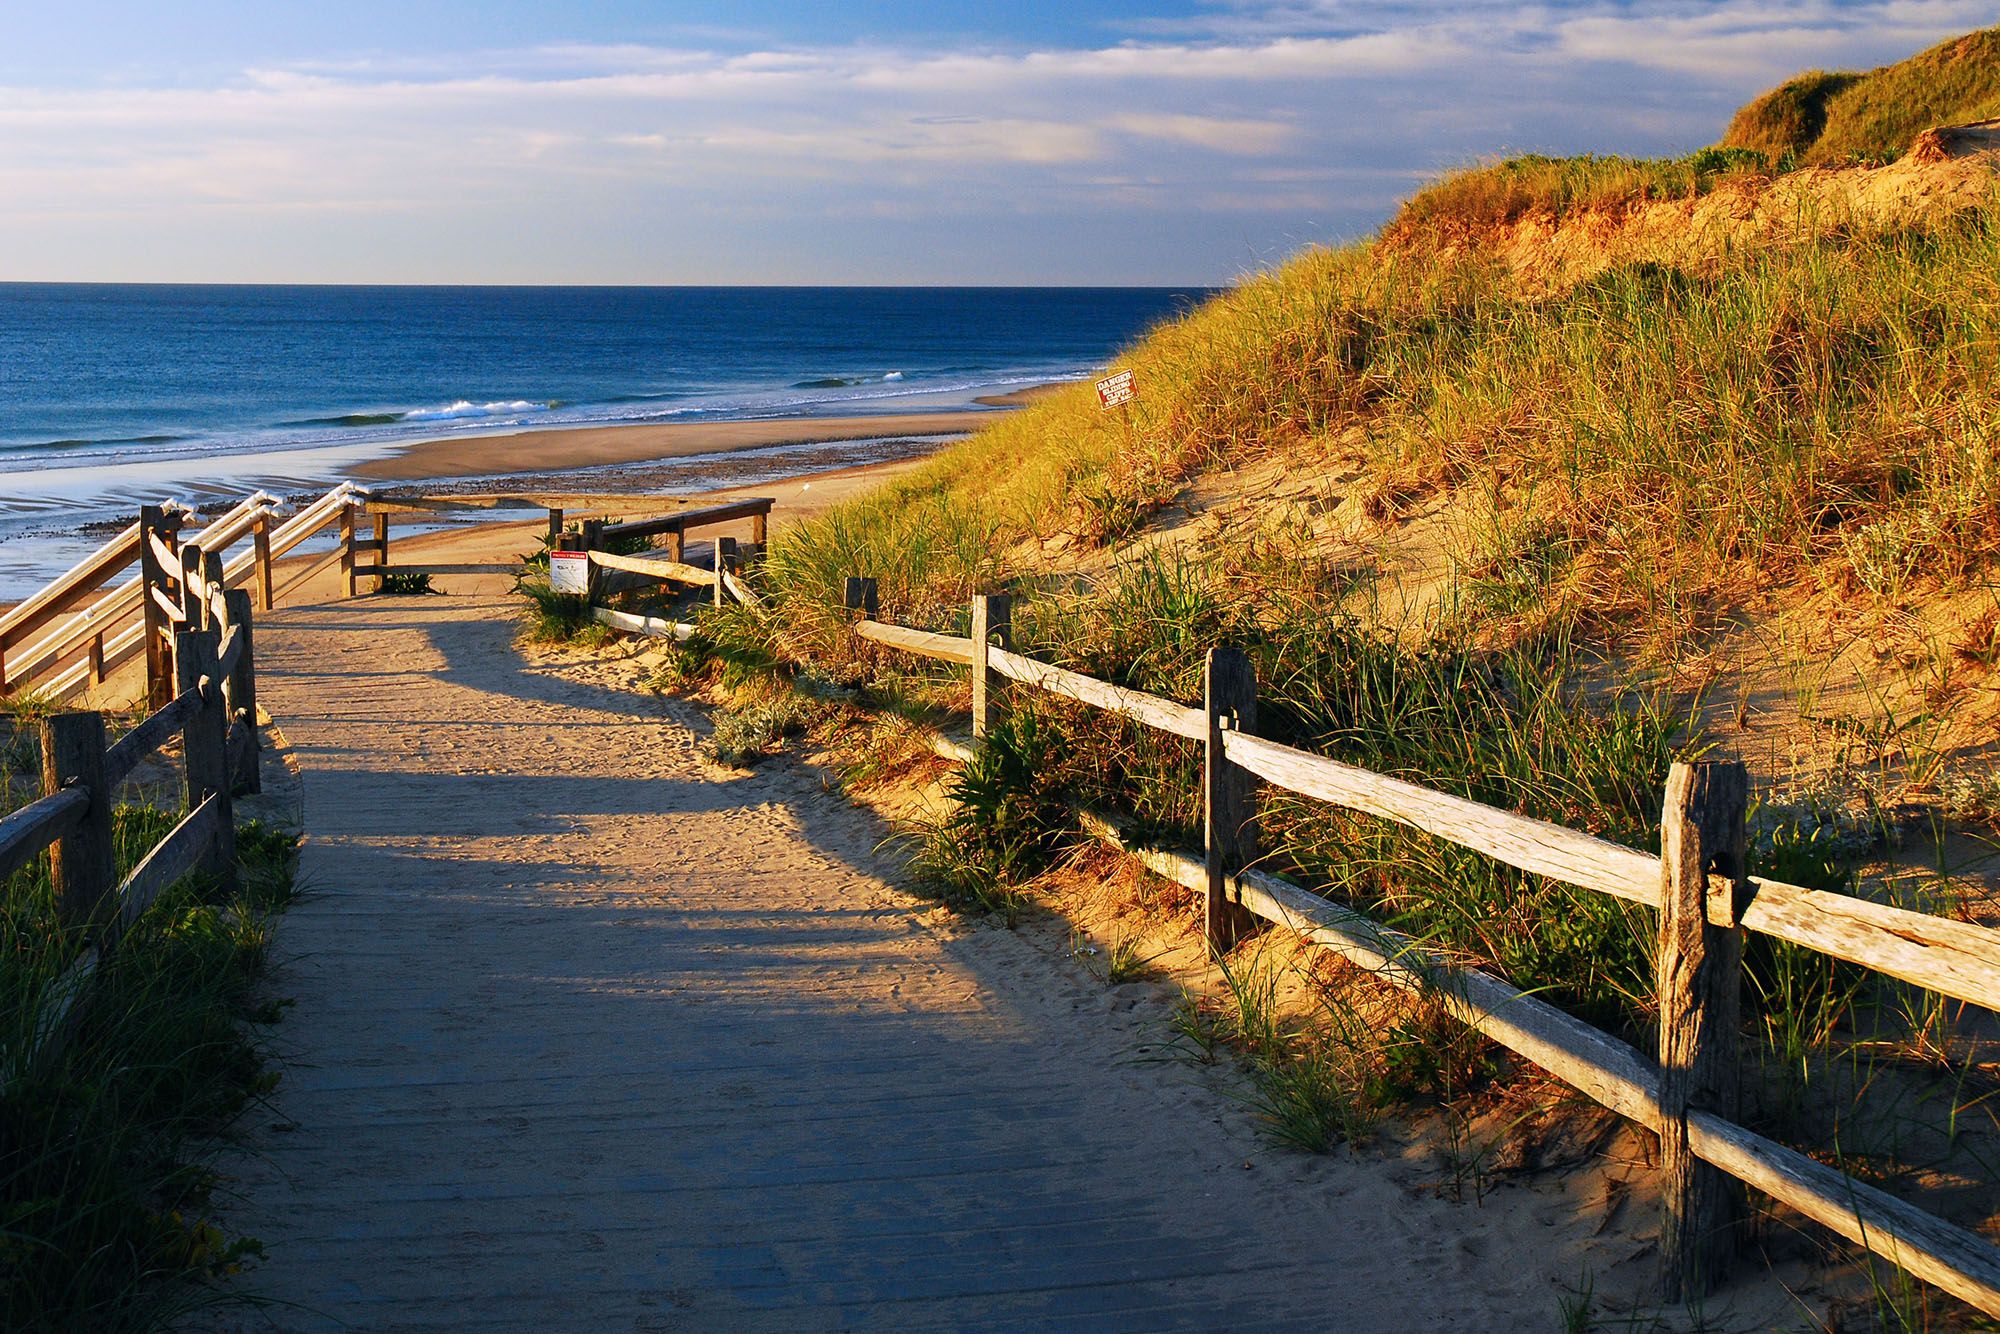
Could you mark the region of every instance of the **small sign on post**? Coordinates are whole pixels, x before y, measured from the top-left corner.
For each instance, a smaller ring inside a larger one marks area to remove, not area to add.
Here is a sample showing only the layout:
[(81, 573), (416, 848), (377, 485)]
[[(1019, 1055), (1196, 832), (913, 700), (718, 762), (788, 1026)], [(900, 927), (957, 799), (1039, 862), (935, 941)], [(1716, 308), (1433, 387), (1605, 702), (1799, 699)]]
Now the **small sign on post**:
[(1127, 368), (1095, 382), (1095, 387), (1102, 409), (1111, 409), (1131, 402), (1135, 396), (1134, 373)]
[(588, 591), (589, 553), (584, 551), (551, 551), (549, 557), (550, 587), (553, 592), (578, 595), (585, 595)]

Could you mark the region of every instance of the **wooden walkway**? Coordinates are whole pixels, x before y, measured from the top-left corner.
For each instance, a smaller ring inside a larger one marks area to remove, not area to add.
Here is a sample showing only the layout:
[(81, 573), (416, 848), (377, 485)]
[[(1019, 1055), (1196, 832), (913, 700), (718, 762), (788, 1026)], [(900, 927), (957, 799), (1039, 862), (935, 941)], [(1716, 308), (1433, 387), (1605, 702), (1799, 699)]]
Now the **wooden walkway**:
[(608, 1330), (879, 1327), (1488, 1329), (1510, 1309), (1554, 1324), (1564, 1245), (1537, 1252), (1534, 1238), (1390, 1183), (1380, 1160), (1314, 1159), (1264, 1148), (1241, 1110), (1186, 1067), (1137, 1058), (1165, 1034), (1166, 1006), (1143, 988), (1109, 991), (1060, 955), (1004, 932), (927, 926), (873, 849), (882, 831), (800, 767), (780, 764), (735, 777), (700, 759), (694, 711), (602, 684), (603, 669), (531, 666), (511, 647), (511, 597), (365, 599), (279, 613), (258, 626), (263, 698), (301, 760), (309, 838), (301, 870), (310, 895), (281, 922), (277, 991), (297, 1002), (276, 1032), (285, 1082), (248, 1155), (225, 1164), (242, 1196), (229, 1221), (271, 1249), (246, 1285), (285, 1304), (222, 1318), (231, 1328)]

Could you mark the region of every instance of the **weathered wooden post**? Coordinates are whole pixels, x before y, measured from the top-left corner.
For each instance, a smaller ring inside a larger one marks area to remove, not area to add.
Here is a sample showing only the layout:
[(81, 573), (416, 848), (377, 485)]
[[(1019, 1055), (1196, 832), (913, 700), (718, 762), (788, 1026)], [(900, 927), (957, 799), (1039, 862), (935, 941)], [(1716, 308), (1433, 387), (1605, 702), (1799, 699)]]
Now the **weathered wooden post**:
[(174, 674), (166, 615), (159, 598), (166, 596), (169, 583), (179, 572), (177, 564), (171, 569), (161, 559), (155, 543), (172, 552), (177, 546), (177, 527), (168, 525), (162, 505), (144, 505), (140, 510), (141, 605), (147, 679), (147, 701), (150, 710), (164, 706), (174, 695)]
[(200, 568), (203, 582), (202, 601), (207, 614), (204, 623), (224, 628), (223, 619), (214, 606), (217, 595), (225, 591), (224, 567), (220, 552), (204, 550), (201, 557)]
[(844, 604), (850, 620), (875, 619), (879, 616), (878, 584), (875, 578), (850, 576), (845, 579)]
[(389, 514), (385, 511), (378, 511), (373, 516), (373, 545), (375, 552), (376, 575), (372, 591), (379, 593), (385, 588), (389, 561)]
[(89, 804), (80, 823), (54, 845), (51, 858), (58, 917), (65, 928), (78, 928), (98, 920), (104, 901), (116, 885), (116, 872), (111, 789), (105, 778), (105, 731), (101, 715), (93, 711), (51, 715), (39, 724), (42, 759), (42, 789), (45, 796), (73, 786), (89, 794)]
[(1248, 926), (1249, 914), (1232, 897), (1231, 879), (1256, 859), (1258, 839), (1255, 804), (1256, 777), (1227, 760), (1223, 746), (1226, 731), (1254, 732), (1256, 720), (1255, 677), (1251, 662), (1239, 649), (1220, 647), (1209, 650), (1205, 670), (1205, 706), (1208, 724), (1204, 750), (1204, 840), (1207, 883), (1203, 908), (1203, 933), (1212, 950), (1226, 951)]
[(223, 682), (218, 678), (216, 658), (218, 631), (212, 629), (182, 629), (175, 641), (179, 691), (199, 690), (199, 702), (183, 726), (186, 807), (191, 813), (212, 797), (218, 805), (218, 832), (197, 864), (226, 887), (233, 887), (235, 879), (234, 829), (227, 743), (228, 720), (224, 702)]
[(210, 614), (204, 581), (205, 572), (202, 549), (197, 545), (189, 545), (181, 548), (180, 596), (181, 626), (187, 629), (197, 629), (209, 624)]
[(103, 685), (106, 675), (106, 669), (103, 632), (99, 631), (92, 636), (88, 646), (88, 657), (90, 684), (94, 687)]
[(990, 653), (996, 642), (1000, 648), (1011, 648), (1011, 596), (1003, 594), (974, 595), (971, 608), (972, 670), (972, 727), (975, 740), (983, 740), (999, 721), (999, 694), (1004, 678), (990, 663)]
[(768, 502), (764, 507), (756, 511), (751, 518), (751, 543), (761, 549), (768, 543), (768, 525), (769, 507)]
[(261, 793), (260, 750), (258, 733), (251, 598), (247, 589), (227, 590), (224, 596), (228, 612), (227, 618), (240, 646), (237, 659), (229, 675), (229, 702), (232, 715), (241, 717), (249, 736), (244, 772), (238, 776), (234, 790), (248, 794)]
[(351, 599), (357, 595), (356, 556), (357, 532), (360, 508), (357, 504), (349, 503), (342, 507), (339, 529), (340, 557), (339, 566), (346, 597)]
[(677, 524), (665, 534), (670, 538), (669, 553), (669, 559), (679, 563), (685, 563), (685, 542), (686, 538), (684, 526)]
[(563, 534), (564, 520), (564, 509), (557, 507), (549, 507), (547, 511), (548, 517), (547, 538), (548, 546), (552, 549), (556, 549), (559, 541)]
[(719, 609), (727, 604), (725, 577), (736, 565), (737, 543), (735, 538), (717, 537), (714, 544), (715, 606)]
[(1735, 1178), (1693, 1157), (1685, 1118), (1692, 1107), (1735, 1120), (1740, 1100), (1739, 1038), (1743, 935), (1739, 920), (1747, 895), (1746, 839), (1747, 771), (1739, 762), (1673, 764), (1667, 781), (1662, 823), (1662, 876), (1656, 983), (1660, 1019), (1662, 1223), (1660, 1240), (1665, 1298), (1676, 1301), (1702, 1296), (1723, 1277), (1742, 1242), (1746, 1210), (1743, 1188)]
[(259, 512), (255, 519), (252, 530), (255, 568), (257, 573), (258, 601), (262, 611), (272, 611), (274, 604), (274, 587), (268, 510)]
[[(604, 549), (602, 534), (605, 522), (600, 519), (588, 519), (582, 522), (580, 536), (575, 549), (589, 553)], [(587, 605), (594, 606), (598, 604), (603, 576), (603, 569), (594, 559), (586, 564), (586, 586), (585, 601)]]

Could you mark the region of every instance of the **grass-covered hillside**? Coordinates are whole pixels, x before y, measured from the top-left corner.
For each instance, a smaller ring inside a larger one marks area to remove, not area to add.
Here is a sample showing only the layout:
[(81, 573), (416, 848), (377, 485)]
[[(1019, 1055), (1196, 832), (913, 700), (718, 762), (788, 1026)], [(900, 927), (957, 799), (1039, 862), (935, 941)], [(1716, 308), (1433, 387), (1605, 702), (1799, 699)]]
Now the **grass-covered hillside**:
[[(875, 576), (884, 619), (965, 633), (971, 592), (1012, 590), (1016, 646), (1041, 658), (1184, 701), (1199, 701), (1205, 650), (1239, 645), (1256, 666), (1262, 734), (1642, 847), (1656, 846), (1661, 782), (1677, 755), (1740, 755), (1754, 770), (1753, 870), (1987, 922), (2000, 916), (1988, 854), (2000, 824), (1992, 739), (2000, 722), (2000, 206), (1994, 160), (1965, 144), (1879, 167), (1780, 170), (1758, 149), (1730, 145), (1670, 161), (1524, 158), (1460, 173), (1419, 192), (1377, 239), (1303, 254), (1155, 330), (1120, 357), (1139, 385), (1129, 410), (1101, 412), (1088, 386), (1069, 387), (959, 444), (880, 490), (779, 534), (762, 565), (765, 609), (707, 613), (677, 681), (719, 657), (725, 682), (795, 674), (802, 717), (857, 698), (909, 714), (965, 707), (964, 674), (871, 648), (843, 631), (843, 579)], [(1752, 948), (1745, 1025), (1764, 1064), (1752, 1120), (1772, 1134), (1900, 1183), (1991, 1180), (1961, 1156), (2000, 1150), (1993, 1067), (1938, 999), (1766, 941)], [(1268, 865), (1644, 1043), (1652, 1023), (1651, 919), (1629, 905), (1548, 884), (1418, 834), (1266, 790), (1259, 811)], [(951, 900), (992, 907), (1078, 844), (1076, 810), (1110, 811), (1164, 842), (1199, 847), (1199, 748), (1020, 691), (1003, 725), (952, 785), (955, 808), (919, 838), (916, 869)], [(1357, 1106), (1465, 1095), (1464, 1080), (1414, 1076), (1400, 1027), (1364, 1024), (1392, 1040), (1326, 1039), (1304, 1084), (1297, 1065), (1266, 1070), (1270, 1117), (1338, 1127)], [(1918, 1105), (1983, 1126), (1935, 1154), (1913, 1146)], [(1826, 136), (1860, 116), (1858, 104), (1829, 101)], [(1959, 1213), (1978, 1222), (1996, 1201), (1972, 1189)]]
[(1788, 159), (1804, 166), (1889, 161), (1903, 152), (1927, 129), (2000, 117), (2000, 27), (1954, 38), (1901, 62), (1865, 73), (1810, 71), (1784, 83), (1738, 111), (1722, 141), (1723, 147), (1756, 151), (1774, 165)]

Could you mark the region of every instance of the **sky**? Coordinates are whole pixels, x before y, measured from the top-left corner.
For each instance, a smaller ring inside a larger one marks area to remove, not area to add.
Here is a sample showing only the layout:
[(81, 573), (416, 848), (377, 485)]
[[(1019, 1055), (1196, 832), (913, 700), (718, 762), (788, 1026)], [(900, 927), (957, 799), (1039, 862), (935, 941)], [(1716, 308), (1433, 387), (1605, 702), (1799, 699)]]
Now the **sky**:
[(1716, 140), (1736, 105), (1803, 68), (1870, 68), (1995, 20), (1991, 0), (1660, 0), (1547, 0), (1020, 0), (1005, 5), (669, 0), (0, 0), (0, 280), (543, 283), (1222, 284), (1311, 245), (1365, 236), (1423, 181), (1449, 168), (1512, 152), (1678, 154)]

